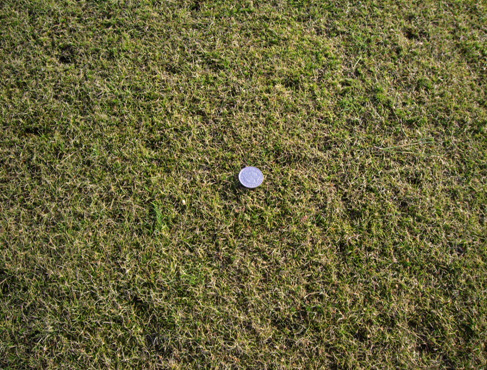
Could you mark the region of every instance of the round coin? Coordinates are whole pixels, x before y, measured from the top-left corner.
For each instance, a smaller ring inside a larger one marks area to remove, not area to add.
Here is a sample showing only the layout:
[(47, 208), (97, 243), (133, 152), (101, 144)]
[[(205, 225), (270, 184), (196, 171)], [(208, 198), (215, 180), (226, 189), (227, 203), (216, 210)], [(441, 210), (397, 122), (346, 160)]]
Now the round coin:
[(239, 176), (239, 180), (241, 184), (247, 188), (255, 188), (261, 185), (264, 179), (264, 177), (262, 173), (258, 168), (254, 167), (245, 167), (240, 171)]

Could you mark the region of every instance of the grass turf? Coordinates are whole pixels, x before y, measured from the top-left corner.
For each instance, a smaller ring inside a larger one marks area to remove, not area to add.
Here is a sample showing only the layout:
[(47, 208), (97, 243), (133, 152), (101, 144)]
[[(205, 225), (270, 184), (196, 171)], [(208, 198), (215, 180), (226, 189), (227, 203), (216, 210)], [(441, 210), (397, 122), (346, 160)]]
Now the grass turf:
[[(486, 108), (487, 8), (482, 1), (242, 1), (106, 1), (2, 0), (0, 12), (0, 368), (156, 367), (177, 368), (192, 366), (267, 368), (357, 367), (476, 368), (487, 366), (486, 178), (487, 172)], [(236, 175), (245, 164), (261, 167), (266, 178), (264, 184), (253, 192), (238, 187)]]

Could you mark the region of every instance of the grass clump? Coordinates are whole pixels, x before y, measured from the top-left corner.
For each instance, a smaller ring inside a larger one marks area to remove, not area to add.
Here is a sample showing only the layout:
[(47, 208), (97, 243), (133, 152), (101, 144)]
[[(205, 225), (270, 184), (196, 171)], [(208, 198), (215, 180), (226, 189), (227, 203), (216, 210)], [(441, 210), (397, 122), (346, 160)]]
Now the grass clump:
[[(0, 368), (100, 367), (184, 368), (190, 366), (260, 368), (366, 367), (479, 368), (487, 366), (486, 243), (486, 12), (483, 2), (301, 1), (248, 2), (208, 1), (4, 1), (0, 3), (0, 251)], [(236, 175), (245, 164), (262, 168), (265, 183), (253, 192), (238, 187)]]

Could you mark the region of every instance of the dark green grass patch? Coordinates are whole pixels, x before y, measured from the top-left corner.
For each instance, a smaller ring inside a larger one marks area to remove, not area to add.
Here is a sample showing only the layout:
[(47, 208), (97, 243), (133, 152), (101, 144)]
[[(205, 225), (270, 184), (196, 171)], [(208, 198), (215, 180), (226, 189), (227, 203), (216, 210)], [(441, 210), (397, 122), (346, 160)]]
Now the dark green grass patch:
[[(486, 106), (487, 10), (481, 1), (372, 2), (276, 1), (272, 2), (182, 1), (6, 1), (0, 2), (0, 368), (102, 367), (145, 368), (229, 367), (244, 368), (481, 368), (487, 366), (486, 179), (487, 173)], [(254, 191), (242, 189), (236, 175), (245, 164), (260, 167), (266, 176), (263, 185)]]

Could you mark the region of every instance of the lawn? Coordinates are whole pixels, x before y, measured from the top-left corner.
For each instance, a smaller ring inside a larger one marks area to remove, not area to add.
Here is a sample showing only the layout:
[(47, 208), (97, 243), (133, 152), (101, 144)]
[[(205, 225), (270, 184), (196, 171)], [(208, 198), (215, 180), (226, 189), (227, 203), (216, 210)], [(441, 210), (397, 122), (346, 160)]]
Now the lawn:
[[(487, 362), (487, 5), (484, 1), (304, 1), (56, 0), (0, 0), (0, 368), (251, 368), (255, 369), (342, 368), (486, 368)], [(240, 187), (237, 173), (247, 165), (261, 168), (265, 182), (255, 190)]]

